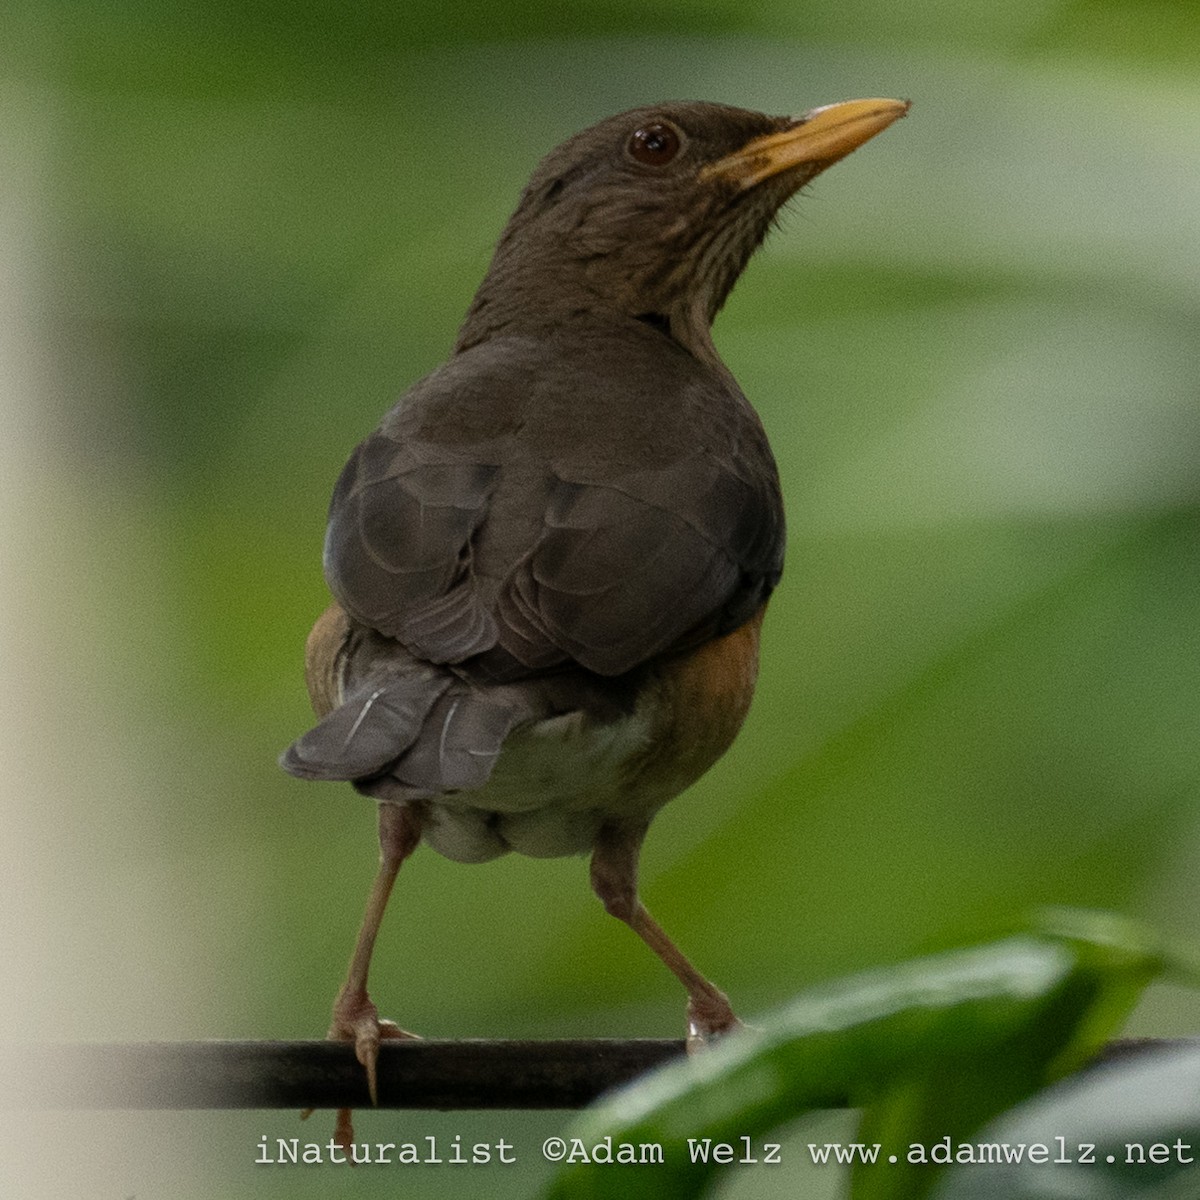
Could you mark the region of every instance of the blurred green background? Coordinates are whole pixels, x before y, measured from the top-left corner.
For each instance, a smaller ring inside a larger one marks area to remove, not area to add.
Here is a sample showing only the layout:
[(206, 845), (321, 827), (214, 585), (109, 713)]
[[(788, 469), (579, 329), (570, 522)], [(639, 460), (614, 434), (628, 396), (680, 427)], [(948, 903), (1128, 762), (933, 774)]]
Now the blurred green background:
[[(655, 822), (643, 864), (650, 909), (750, 1017), (816, 980), (956, 940), (1046, 901), (1112, 907), (1199, 940), (1200, 762), (1200, 31), (1190, 2), (1018, 0), (1002, 5), (925, 0), (612, 0), (329, 4), (16, 1), (0, 19), (0, 545), (5, 907), (1, 917), (6, 1034), (19, 1039), (292, 1038), (322, 1033), (375, 863), (373, 807), (344, 786), (303, 784), (278, 772), (274, 757), (310, 720), (302, 682), (302, 642), (326, 600), (319, 559), (327, 497), (345, 457), (404, 388), (442, 360), (521, 185), (540, 155), (577, 128), (631, 105), (686, 96), (787, 113), (856, 95), (912, 97), (913, 113), (798, 197), (716, 322), (716, 343), (767, 424), (783, 474), (790, 526), (788, 568), (767, 620), (762, 681), (749, 724), (728, 758)], [(582, 860), (458, 866), (423, 850), (405, 867), (376, 958), (373, 990), (383, 1012), (430, 1036), (675, 1035), (682, 1031), (683, 1000), (673, 980), (591, 897)], [(363, 1114), (362, 1137), (397, 1141), (431, 1132), (518, 1143), (518, 1168), (343, 1172), (252, 1167), (258, 1137), (328, 1137), (329, 1117), (271, 1113), (33, 1117), (4, 1160), (20, 1195), (41, 1195), (46, 1164), (81, 1172), (89, 1195), (527, 1195), (546, 1172), (536, 1148), (567, 1116)], [(721, 1185), (727, 1197), (833, 1193), (833, 1171), (803, 1175), (794, 1154), (785, 1173), (748, 1170)], [(1195, 1032), (1197, 1000), (1159, 987), (1138, 1013), (1136, 1033)]]

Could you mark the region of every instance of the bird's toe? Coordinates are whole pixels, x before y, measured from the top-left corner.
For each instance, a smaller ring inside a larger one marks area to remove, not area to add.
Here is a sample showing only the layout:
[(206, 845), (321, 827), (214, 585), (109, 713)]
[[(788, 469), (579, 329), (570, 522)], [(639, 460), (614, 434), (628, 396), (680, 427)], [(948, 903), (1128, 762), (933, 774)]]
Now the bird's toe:
[(412, 1039), (420, 1036), (402, 1028), (393, 1021), (380, 1018), (376, 1007), (364, 991), (350, 992), (342, 991), (334, 1004), (332, 1021), (326, 1037), (330, 1040), (353, 1042), (357, 1060), (365, 1070), (372, 1105), (378, 1104), (377, 1064), (381, 1040)]

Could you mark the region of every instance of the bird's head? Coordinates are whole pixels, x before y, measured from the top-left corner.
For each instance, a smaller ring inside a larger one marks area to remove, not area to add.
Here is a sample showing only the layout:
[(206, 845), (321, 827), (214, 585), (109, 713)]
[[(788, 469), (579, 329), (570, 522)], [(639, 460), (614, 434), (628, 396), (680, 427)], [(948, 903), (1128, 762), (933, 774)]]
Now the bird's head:
[(515, 325), (561, 320), (572, 312), (600, 310), (658, 323), (691, 350), (708, 358), (710, 324), (781, 206), (796, 190), (908, 111), (908, 102), (873, 98), (825, 106), (796, 117), (777, 117), (710, 103), (688, 102), (635, 109), (601, 121), (557, 146), (538, 165), (499, 241), (492, 264), (469, 312), (459, 340), (459, 350)]

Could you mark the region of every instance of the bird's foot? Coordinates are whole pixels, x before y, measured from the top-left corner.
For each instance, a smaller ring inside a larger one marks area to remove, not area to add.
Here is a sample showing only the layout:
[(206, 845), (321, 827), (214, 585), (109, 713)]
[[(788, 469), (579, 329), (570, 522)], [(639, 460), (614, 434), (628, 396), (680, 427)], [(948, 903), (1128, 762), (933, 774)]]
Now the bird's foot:
[(331, 1024), (326, 1036), (329, 1040), (353, 1042), (356, 1058), (366, 1071), (369, 1094), (373, 1105), (378, 1104), (377, 1065), (380, 1044), (383, 1039), (414, 1039), (420, 1036), (401, 1028), (393, 1021), (379, 1018), (377, 1008), (364, 990), (343, 988), (335, 999)]
[[(369, 1094), (373, 1105), (378, 1103), (377, 1086), (377, 1063), (380, 1044), (383, 1039), (418, 1039), (419, 1035), (406, 1031), (390, 1020), (379, 1018), (376, 1007), (364, 991), (343, 988), (335, 1001), (331, 1024), (326, 1036), (328, 1040), (354, 1043), (356, 1058), (366, 1071)], [(337, 1112), (333, 1141), (349, 1156), (354, 1137), (351, 1108), (341, 1108)], [(306, 1119), (313, 1110), (308, 1108), (300, 1115)]]
[(686, 1049), (688, 1054), (693, 1054), (713, 1044), (734, 1031), (745, 1027), (733, 1012), (728, 999), (719, 989), (712, 988), (711, 992), (691, 995), (687, 1008), (687, 1029)]

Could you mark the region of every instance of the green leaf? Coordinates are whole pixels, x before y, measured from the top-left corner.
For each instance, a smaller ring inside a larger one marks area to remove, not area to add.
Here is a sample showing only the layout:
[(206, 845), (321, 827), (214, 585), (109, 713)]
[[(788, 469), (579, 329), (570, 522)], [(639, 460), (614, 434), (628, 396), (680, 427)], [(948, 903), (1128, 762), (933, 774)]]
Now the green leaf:
[[(1010, 1200), (1178, 1200), (1196, 1195), (1196, 1163), (1200, 1155), (1200, 1043), (1189, 1047), (1158, 1049), (1100, 1067), (1080, 1078), (1065, 1081), (988, 1125), (976, 1135), (970, 1161), (947, 1171), (935, 1200), (986, 1200), (1000, 1195)], [(1029, 1148), (1045, 1146), (1050, 1160), (1040, 1162), (1030, 1158)]]
[[(1174, 960), (1143, 927), (1104, 914), (1059, 912), (1042, 919), (1039, 928), (994, 942), (857, 975), (805, 992), (765, 1020), (762, 1029), (732, 1037), (706, 1052), (662, 1069), (590, 1110), (566, 1139), (567, 1157), (548, 1194), (553, 1199), (693, 1195), (704, 1189), (719, 1164), (713, 1148), (729, 1144), (735, 1156), (744, 1142), (813, 1110), (838, 1106), (863, 1107), (862, 1145), (879, 1148), (876, 1164), (854, 1168), (854, 1200), (895, 1200), (926, 1195), (940, 1173), (928, 1150), (947, 1135), (955, 1143), (993, 1117), (1089, 1059), (1121, 1023), (1144, 986)], [(661, 1163), (625, 1168), (587, 1160), (605, 1156), (610, 1145), (619, 1164), (621, 1146), (662, 1146)]]

